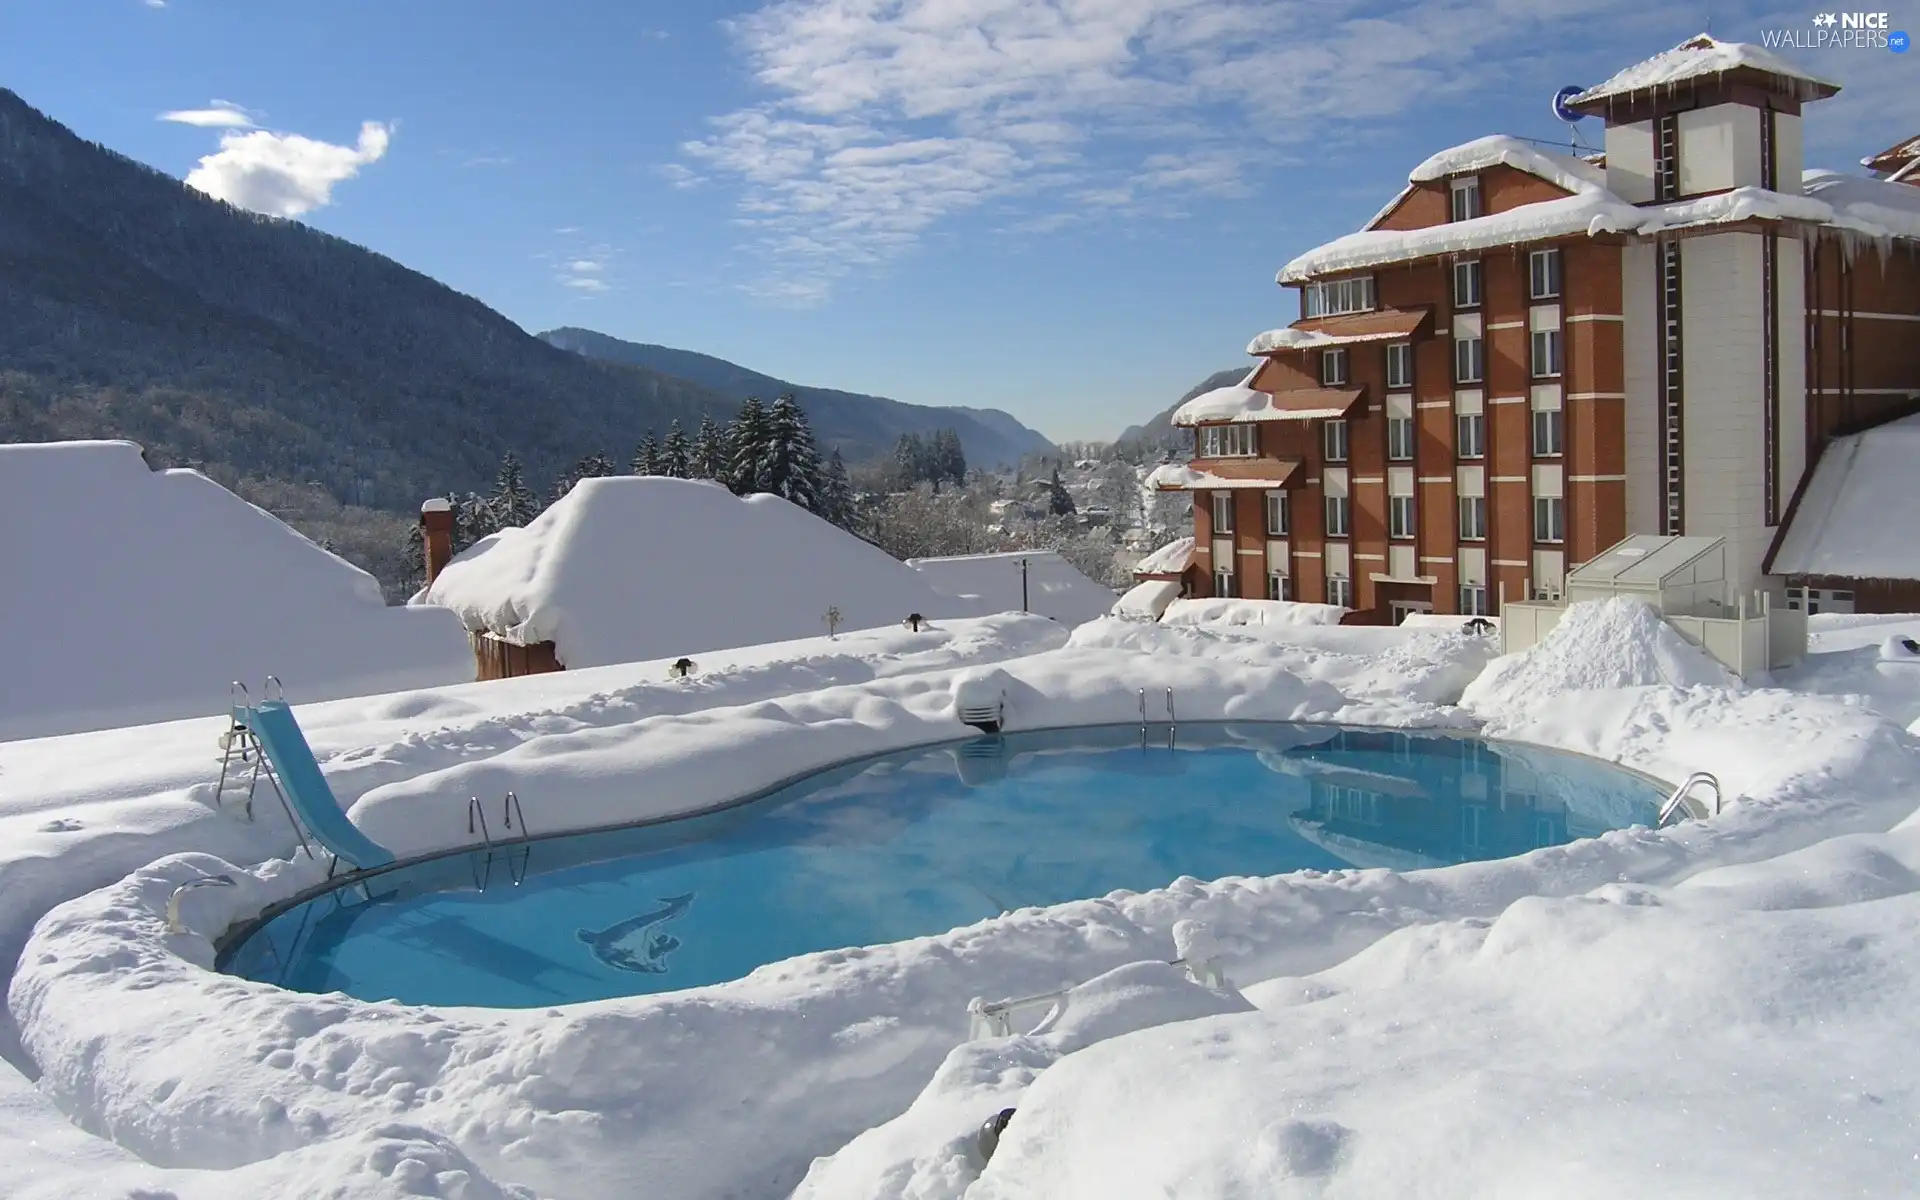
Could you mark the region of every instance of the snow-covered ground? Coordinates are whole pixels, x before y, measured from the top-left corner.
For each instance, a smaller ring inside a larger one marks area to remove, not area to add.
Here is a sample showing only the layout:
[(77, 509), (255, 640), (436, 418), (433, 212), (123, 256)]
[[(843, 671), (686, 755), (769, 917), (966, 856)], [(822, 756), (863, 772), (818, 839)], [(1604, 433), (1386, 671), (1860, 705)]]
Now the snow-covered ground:
[[(1919, 1002), (1920, 755), (1882, 644), (1903, 626), (1814, 620), (1816, 657), (1766, 688), (1729, 681), (1661, 623), (1618, 602), (1571, 616), (1522, 661), (1489, 662), (1494, 642), (1449, 628), (1380, 629), (1195, 615), (1180, 625), (1098, 619), (1071, 632), (1035, 616), (957, 620), (701, 656), (699, 675), (676, 682), (660, 661), (300, 707), (330, 782), (363, 828), (403, 850), (464, 843), (464, 797), (515, 788), (538, 829), (572, 828), (696, 807), (847, 756), (953, 737), (956, 690), (1004, 690), (1014, 726), (1133, 720), (1138, 687), (1176, 687), (1183, 721), (1228, 717), (1456, 727), (1595, 754), (1674, 781), (1699, 768), (1719, 773), (1730, 804), (1715, 820), (1620, 832), (1507, 860), (1404, 873), (1376, 869), (1198, 882), (1023, 911), (910, 943), (808, 955), (714, 987), (543, 1010), (426, 1009), (293, 993), (209, 971), (213, 935), (313, 877), (269, 811), (252, 825), (210, 806), (217, 718), (0, 745), (0, 961), (13, 962), (0, 1084), (0, 1196), (492, 1196), (956, 1197), (1899, 1194), (1910, 1181), (1920, 1106), (1897, 1022)], [(1090, 980), (1034, 1035), (963, 1047), (966, 998), (1042, 991)], [(1183, 919), (1208, 925), (1233, 987), (1205, 990), (1162, 967)], [(187, 935), (165, 932), (165, 902), (180, 880), (220, 871), (240, 883), (187, 896)], [(972, 1131), (1007, 1106), (1019, 1109), (983, 1173)]]

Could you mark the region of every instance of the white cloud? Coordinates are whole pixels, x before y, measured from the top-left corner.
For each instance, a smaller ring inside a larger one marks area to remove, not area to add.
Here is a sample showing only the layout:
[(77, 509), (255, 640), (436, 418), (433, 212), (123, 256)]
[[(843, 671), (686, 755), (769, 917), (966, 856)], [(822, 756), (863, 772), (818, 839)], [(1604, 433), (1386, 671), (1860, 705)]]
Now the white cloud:
[[(573, 248), (557, 256), (559, 260), (554, 278), (559, 285), (576, 293), (582, 298), (589, 298), (614, 290), (614, 285), (607, 277), (610, 260), (617, 252), (617, 248), (608, 244), (596, 244), (582, 247), (577, 243)], [(579, 232), (577, 228), (570, 227), (559, 232), (573, 234)]]
[(167, 0), (144, 0), (145, 6), (154, 9), (164, 9), (167, 5)]
[[(1532, 64), (1558, 42), (1577, 53), (1619, 48), (1619, 66), (1681, 39), (1671, 9), (1655, 14), (1621, 0), (1430, 0), (1381, 17), (1371, 0), (778, 0), (727, 25), (765, 100), (714, 119), (712, 131), (682, 148), (693, 165), (741, 186), (739, 220), (769, 278), (752, 281), (749, 291), (790, 304), (823, 302), (840, 279), (896, 258), (941, 222), (993, 203), (1010, 209), (1008, 228), (1033, 233), (1064, 227), (1091, 205), (1098, 215), (1182, 215), (1197, 197), (1247, 197), (1265, 172), (1312, 147), (1489, 87), (1490, 63)], [(683, 166), (662, 171), (673, 181), (702, 178)]]
[(244, 108), (230, 102), (216, 99), (210, 102), (208, 107), (200, 109), (177, 110), (159, 114), (158, 120), (206, 128), (252, 128), (255, 123), (251, 114)]
[(610, 285), (604, 280), (591, 276), (571, 276), (562, 279), (562, 285), (585, 293), (594, 294), (604, 293), (611, 290)]
[(294, 217), (330, 203), (333, 187), (356, 176), (362, 168), (384, 157), (390, 142), (391, 128), (378, 122), (364, 122), (353, 146), (338, 145), (301, 136), (258, 129), (242, 132), (234, 129), (222, 135), (220, 151), (202, 158), (186, 179), (187, 185), (238, 207), (273, 216)]

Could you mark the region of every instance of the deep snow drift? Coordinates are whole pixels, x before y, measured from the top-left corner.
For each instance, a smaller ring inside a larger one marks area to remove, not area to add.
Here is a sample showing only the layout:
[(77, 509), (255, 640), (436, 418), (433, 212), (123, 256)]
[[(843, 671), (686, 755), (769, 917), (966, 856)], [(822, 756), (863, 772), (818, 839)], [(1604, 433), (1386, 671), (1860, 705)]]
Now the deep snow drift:
[(968, 611), (989, 613), (1031, 611), (1070, 626), (1107, 615), (1116, 600), (1115, 591), (1083, 574), (1056, 551), (1038, 550), (906, 560), (908, 565), (920, 573), (937, 592), (967, 602)]
[[(1806, 1194), (1811, 1171), (1856, 1194), (1905, 1190), (1916, 1110), (1896, 1020), (1920, 1003), (1912, 959), (1920, 861), (1907, 820), (1920, 797), (1916, 742), (1866, 700), (1690, 680), (1682, 654), (1629, 608), (1570, 612), (1563, 641), (1501, 663), (1476, 687), (1491, 734), (1586, 752), (1673, 780), (1699, 768), (1720, 774), (1730, 803), (1725, 815), (1664, 830), (1626, 830), (1505, 860), (1410, 872), (1373, 869), (1198, 882), (1013, 913), (931, 938), (793, 959), (715, 987), (547, 1010), (424, 1009), (291, 993), (206, 971), (212, 935), (306, 877), (284, 866), (244, 867), (291, 844), (283, 831), (206, 808), (214, 721), (0, 746), (0, 950), (24, 946), (7, 1001), (47, 1095), (119, 1145), (82, 1137), (14, 1077), (0, 1078), (0, 1105), (19, 1132), (0, 1156), (0, 1195), (162, 1190), (186, 1200), (250, 1196), (498, 1196), (510, 1184), (544, 1196), (781, 1197), (812, 1172), (811, 1195), (860, 1198), (1185, 1196)], [(1023, 722), (1133, 720), (1137, 687), (1176, 686), (1184, 719), (1289, 715), (1385, 725), (1468, 725), (1453, 703), (1490, 658), (1491, 640), (1460, 631), (1102, 620), (1065, 632), (1041, 618), (999, 618), (706, 655), (692, 681), (667, 680), (662, 661), (313, 707), (302, 714), (332, 784), (367, 827), (437, 845), (462, 840), (468, 792), (516, 785), (551, 828), (707, 800), (831, 758), (950, 736), (954, 696), (988, 684)], [(1084, 987), (1033, 1035), (964, 1048), (967, 998), (1020, 996), (1079, 982)], [(1185, 920), (1207, 923), (1238, 994), (1201, 995), (1163, 967)], [(191, 892), (183, 935), (165, 933), (165, 904), (177, 882), (231, 872), (240, 886)], [(981, 1120), (1010, 1103), (1020, 1109), (984, 1172), (969, 1143)], [(1570, 652), (1582, 629), (1632, 669), (1589, 671)]]
[(460, 554), (411, 604), (452, 608), (471, 630), (487, 630), (526, 643), (554, 641), (558, 658), (570, 670), (788, 640), (826, 632), (828, 610), (837, 609), (842, 630), (898, 624), (915, 611), (929, 617), (970, 616), (983, 611), (978, 604), (938, 593), (920, 575), (888, 554), (779, 497), (763, 494), (743, 498), (710, 481), (624, 476), (582, 481), (527, 526), (502, 530)]
[(473, 678), (473, 657), (459, 622), (440, 612), (388, 608), (373, 578), (200, 474), (189, 470), (152, 471), (133, 442), (100, 442), (0, 445), (0, 558), (6, 577), (0, 589), (0, 627), (8, 631), (0, 709), (0, 741), (223, 712), (230, 683), (278, 675), (299, 699), (322, 700), (459, 682)]

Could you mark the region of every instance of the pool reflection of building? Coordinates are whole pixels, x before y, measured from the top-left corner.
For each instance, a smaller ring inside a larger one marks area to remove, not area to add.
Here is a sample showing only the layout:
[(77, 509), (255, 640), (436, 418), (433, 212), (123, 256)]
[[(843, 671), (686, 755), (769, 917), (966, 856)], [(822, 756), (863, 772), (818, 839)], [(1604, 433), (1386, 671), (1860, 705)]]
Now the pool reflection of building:
[[(1425, 737), (1414, 739), (1395, 732), (1343, 730), (1326, 744), (1312, 748), (1312, 759), (1285, 754), (1269, 765), (1303, 775), (1309, 784), (1309, 805), (1291, 818), (1298, 833), (1356, 866), (1405, 869), (1505, 857), (1603, 832), (1607, 825), (1569, 808), (1560, 785), (1544, 778), (1523, 761), (1477, 740)], [(1393, 763), (1406, 763), (1405, 775), (1392, 772)]]

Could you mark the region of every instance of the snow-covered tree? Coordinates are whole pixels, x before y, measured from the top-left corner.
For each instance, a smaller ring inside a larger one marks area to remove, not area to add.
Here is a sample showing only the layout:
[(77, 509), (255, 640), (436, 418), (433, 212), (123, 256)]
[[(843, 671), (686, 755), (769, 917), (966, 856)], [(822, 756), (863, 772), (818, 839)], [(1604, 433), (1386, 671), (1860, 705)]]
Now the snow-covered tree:
[(964, 450), (957, 431), (943, 428), (934, 435), (929, 451), (928, 469), (933, 481), (949, 481), (957, 486), (965, 483), (967, 467)]
[(806, 416), (792, 395), (788, 394), (778, 398), (767, 414), (767, 433), (758, 473), (758, 490), (775, 494), (817, 513), (821, 513), (823, 484), (821, 465)]
[(704, 415), (692, 443), (690, 469), (692, 477), (713, 480), (725, 480), (729, 463), (725, 434), (710, 415)]
[(556, 501), (563, 497), (582, 479), (613, 476), (616, 472), (612, 460), (603, 453), (596, 452), (585, 456), (561, 474), (554, 487), (552, 500)]
[(491, 501), (472, 491), (454, 500), (454, 528), (452, 541), (454, 553), (458, 554), (483, 538), (497, 531), (501, 526), (494, 513)]
[(841, 451), (835, 449), (822, 471), (818, 512), (825, 519), (843, 528), (851, 530), (855, 528), (855, 514), (851, 484)]
[(1062, 483), (1058, 466), (1053, 469), (1048, 487), (1050, 511), (1057, 516), (1070, 516), (1076, 512), (1076, 506), (1071, 495)]
[(661, 473), (674, 478), (689, 478), (692, 472), (693, 456), (693, 446), (676, 417), (670, 424), (668, 432), (662, 445), (660, 459)]
[(535, 493), (526, 485), (522, 466), (517, 456), (509, 451), (503, 459), (495, 481), (494, 489), (487, 499), (488, 508), (497, 527), (517, 527), (526, 525), (539, 515), (542, 507)]
[(769, 418), (766, 408), (757, 397), (748, 397), (727, 433), (727, 466), (724, 481), (737, 495), (747, 495), (770, 490), (766, 467), (770, 433)]
[(654, 434), (650, 429), (638, 445), (630, 465), (630, 474), (644, 476), (655, 476), (661, 474), (660, 447)]

